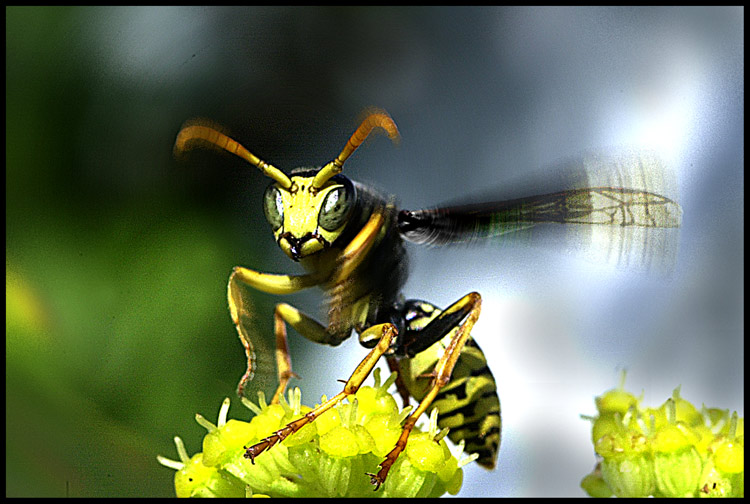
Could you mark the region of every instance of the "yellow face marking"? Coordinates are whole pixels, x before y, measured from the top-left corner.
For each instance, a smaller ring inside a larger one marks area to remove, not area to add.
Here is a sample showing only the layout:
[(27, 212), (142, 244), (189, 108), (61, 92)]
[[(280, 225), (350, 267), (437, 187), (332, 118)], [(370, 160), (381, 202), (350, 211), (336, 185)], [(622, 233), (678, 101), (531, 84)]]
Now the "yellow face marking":
[(314, 177), (291, 176), (292, 184), (288, 191), (278, 186), (281, 197), (283, 208), (283, 221), (281, 226), (273, 232), (279, 246), (290, 258), (297, 260), (320, 251), (331, 245), (342, 232), (346, 221), (337, 229), (330, 231), (319, 225), (319, 215), (324, 203), (330, 206), (331, 202), (325, 202), (328, 194), (344, 186), (335, 182), (330, 182), (320, 189), (316, 189), (312, 184)]

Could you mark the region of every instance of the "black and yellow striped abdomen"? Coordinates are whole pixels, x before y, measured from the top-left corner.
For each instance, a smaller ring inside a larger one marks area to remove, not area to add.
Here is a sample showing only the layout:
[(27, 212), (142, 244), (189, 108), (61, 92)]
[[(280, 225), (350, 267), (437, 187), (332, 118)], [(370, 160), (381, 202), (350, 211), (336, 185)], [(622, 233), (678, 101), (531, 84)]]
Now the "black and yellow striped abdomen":
[[(465, 452), (479, 454), (478, 463), (489, 469), (494, 468), (501, 439), (501, 413), (496, 384), (482, 351), (473, 339), (469, 337), (461, 353), (449, 383), (441, 389), (432, 405), (438, 408), (438, 424), (440, 428), (450, 428), (448, 436), (455, 443), (465, 440)], [(411, 358), (402, 358), (399, 362), (401, 377), (411, 396), (419, 401), (426, 395), (431, 382), (430, 374), (457, 329), (453, 329), (439, 341)], [(405, 331), (420, 331), (442, 311), (433, 305), (422, 301), (409, 301), (410, 309), (405, 315)]]

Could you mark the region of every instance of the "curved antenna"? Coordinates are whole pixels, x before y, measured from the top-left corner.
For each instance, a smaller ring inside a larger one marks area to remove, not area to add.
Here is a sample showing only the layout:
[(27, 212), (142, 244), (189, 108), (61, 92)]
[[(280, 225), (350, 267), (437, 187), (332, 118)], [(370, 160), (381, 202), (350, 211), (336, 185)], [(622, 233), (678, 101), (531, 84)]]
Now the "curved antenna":
[(344, 163), (350, 156), (365, 140), (374, 128), (378, 127), (384, 130), (392, 141), (396, 142), (399, 137), (399, 132), (392, 118), (385, 111), (379, 110), (370, 113), (363, 121), (348, 141), (341, 153), (332, 161), (323, 167), (316, 175), (313, 180), (312, 184), (316, 189), (320, 189), (329, 179), (342, 171)]
[(185, 151), (192, 149), (194, 146), (203, 144), (216, 147), (227, 151), (239, 157), (260, 169), (263, 174), (275, 180), (285, 189), (289, 189), (292, 183), (288, 176), (277, 168), (264, 162), (244, 148), (241, 144), (213, 128), (200, 124), (191, 124), (184, 126), (178, 134), (174, 147), (175, 154), (178, 155)]

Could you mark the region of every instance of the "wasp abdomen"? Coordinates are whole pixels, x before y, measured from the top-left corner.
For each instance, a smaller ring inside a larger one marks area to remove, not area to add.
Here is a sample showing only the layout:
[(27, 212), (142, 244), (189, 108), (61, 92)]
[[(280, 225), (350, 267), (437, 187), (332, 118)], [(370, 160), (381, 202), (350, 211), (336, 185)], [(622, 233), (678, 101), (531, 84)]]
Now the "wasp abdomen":
[[(465, 441), (465, 452), (480, 454), (477, 463), (489, 469), (495, 466), (501, 438), (501, 409), (495, 380), (488, 366), (483, 352), (470, 336), (465, 343), (449, 381), (439, 392), (432, 404), (439, 409), (438, 424), (440, 428), (449, 427), (448, 437), (455, 443)], [(399, 362), (402, 379), (411, 396), (421, 402), (432, 385), (430, 375), (438, 360), (447, 347), (457, 329), (457, 325), (439, 340), (410, 358), (404, 357)], [(402, 314), (405, 333), (400, 341), (418, 341), (420, 336), (427, 337), (423, 330), (443, 312), (430, 303), (418, 300), (408, 300), (403, 305)]]

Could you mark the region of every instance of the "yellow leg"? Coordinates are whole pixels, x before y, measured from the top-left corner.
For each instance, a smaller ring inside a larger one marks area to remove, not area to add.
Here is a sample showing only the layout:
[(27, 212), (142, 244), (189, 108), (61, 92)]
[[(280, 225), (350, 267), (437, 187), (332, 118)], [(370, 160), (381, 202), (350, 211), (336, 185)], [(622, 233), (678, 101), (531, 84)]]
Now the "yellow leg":
[[(230, 276), (229, 285), (231, 291), (233, 282), (240, 281), (260, 291), (275, 294), (288, 294), (297, 292), (300, 290), (318, 285), (322, 283), (326, 280), (325, 275), (320, 274), (296, 275), (275, 274), (263, 273), (239, 266), (236, 266)], [(230, 308), (232, 302), (231, 293), (230, 291)]]
[(280, 312), (281, 305), (277, 305), (274, 315), (274, 328), (276, 343), (276, 354), (277, 370), (279, 385), (271, 401), (271, 405), (278, 403), (286, 388), (290, 379), (297, 376), (292, 370), (290, 356), (288, 348), (286, 325)]
[(396, 328), (391, 323), (384, 323), (372, 327), (366, 330), (380, 335), (380, 341), (367, 355), (354, 371), (341, 392), (298, 419), (288, 424), (268, 437), (263, 439), (258, 443), (249, 447), (243, 447), (246, 449), (245, 458), (250, 458), (254, 463), (254, 458), (265, 451), (314, 420), (346, 397), (357, 392), (361, 385), (370, 373), (381, 356), (389, 349), (396, 334)]
[[(242, 283), (261, 291), (274, 294), (287, 294), (324, 283), (330, 279), (330, 271), (297, 276), (291, 275), (262, 273), (244, 267), (237, 266), (233, 270), (228, 283), (228, 301), (231, 317), (247, 356), (247, 369), (238, 386), (238, 395), (243, 396), (245, 388), (254, 376), (255, 364), (255, 352), (248, 330), (251, 317), (250, 303), (239, 284)], [(320, 324), (289, 305), (283, 304), (276, 307), (275, 323), (277, 362), (280, 383), (273, 400), (278, 400), (292, 375), (286, 342), (286, 330), (281, 319), (293, 326), (298, 332), (312, 341), (334, 345), (340, 343)], [(335, 281), (347, 278), (366, 256), (372, 247), (383, 226), (384, 221), (382, 210), (374, 211), (367, 223), (347, 246), (338, 259)]]
[(381, 231), (384, 223), (383, 208), (377, 208), (371, 215), (368, 221), (353, 239), (349, 243), (338, 258), (338, 268), (332, 281), (336, 282), (348, 278), (351, 273), (362, 261), (368, 254), (375, 242), (377, 237)]
[[(230, 315), (235, 326), (247, 357), (247, 369), (240, 381), (237, 392), (239, 396), (243, 397), (245, 388), (252, 379), (255, 371), (255, 354), (248, 328), (252, 326), (252, 315), (251, 302), (241, 284), (243, 283), (262, 291), (274, 293), (290, 293), (319, 284), (321, 280), (318, 276), (312, 275), (295, 276), (287, 275), (278, 275), (261, 273), (242, 267), (235, 267), (229, 279), (227, 293)], [(277, 356), (279, 352), (279, 340), (277, 327)], [(284, 333), (284, 347), (286, 347), (286, 337)], [(281, 379), (282, 368), (280, 365), (279, 371)], [(288, 363), (288, 351), (286, 360)]]
[(447, 314), (470, 307), (470, 311), (435, 366), (432, 385), (429, 391), (412, 414), (406, 419), (400, 436), (393, 450), (387, 454), (386, 459), (380, 464), (381, 470), (375, 475), (370, 475), (372, 483), (376, 485), (376, 489), (384, 482), (390, 469), (406, 446), (409, 435), (420, 416), (425, 413), (439, 392), (450, 380), (453, 369), (480, 313), (481, 307), (481, 297), (478, 293), (474, 292), (465, 296), (442, 313)]
[[(321, 324), (289, 304), (281, 303), (276, 305), (274, 313), (274, 329), (276, 344), (276, 360), (279, 385), (271, 401), (272, 404), (278, 403), (281, 396), (285, 391), (290, 379), (297, 376), (292, 370), (291, 361), (288, 348), (286, 323), (290, 325), (300, 334), (306, 338), (317, 343), (333, 345), (341, 342)], [(248, 358), (248, 368), (238, 387), (238, 394), (243, 397), (245, 387), (252, 378), (254, 373), (255, 357), (252, 344), (247, 336), (244, 324), (238, 324), (237, 329), (246, 351)]]
[(298, 376), (292, 372), (287, 340), (286, 324), (291, 325), (297, 332), (313, 342), (325, 344), (336, 344), (338, 343), (323, 325), (301, 312), (297, 308), (285, 303), (281, 303), (276, 306), (274, 317), (274, 324), (276, 340), (276, 357), (279, 385), (270, 403), (277, 403), (285, 390), (290, 378)]
[(251, 325), (252, 313), (250, 301), (245, 291), (239, 284), (237, 275), (238, 269), (236, 266), (231, 275), (228, 284), (228, 291), (227, 293), (230, 315), (235, 326), (241, 342), (245, 350), (247, 358), (247, 368), (245, 373), (241, 379), (238, 386), (237, 393), (240, 397), (244, 397), (244, 389), (248, 382), (252, 380), (255, 372), (255, 354), (253, 345), (248, 330)]

